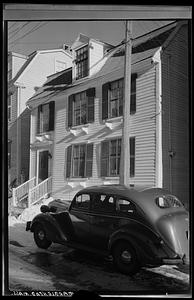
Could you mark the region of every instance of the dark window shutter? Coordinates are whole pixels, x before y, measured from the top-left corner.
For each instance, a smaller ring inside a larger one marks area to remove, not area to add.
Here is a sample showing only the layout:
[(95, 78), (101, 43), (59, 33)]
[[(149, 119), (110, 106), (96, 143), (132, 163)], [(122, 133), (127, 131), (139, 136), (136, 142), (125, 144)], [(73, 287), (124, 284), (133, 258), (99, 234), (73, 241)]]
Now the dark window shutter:
[(73, 124), (73, 107), (74, 95), (70, 95), (68, 98), (68, 127), (71, 127)]
[(88, 103), (87, 108), (88, 112), (87, 110), (87, 122), (94, 122), (94, 102), (95, 92), (95, 88), (91, 88), (87, 90), (86, 93)]
[(109, 141), (104, 141), (102, 142), (101, 143), (101, 176), (103, 177), (108, 176), (109, 162)]
[(135, 175), (135, 137), (131, 137), (130, 140), (130, 177), (136, 176)]
[(71, 145), (67, 147), (67, 151), (66, 162), (66, 178), (70, 178), (71, 176), (71, 161), (72, 151), (72, 147)]
[(39, 119), (41, 119), (42, 105), (41, 105), (37, 107), (39, 108), (38, 109), (37, 124), (37, 132), (39, 135), (40, 131), (40, 124), (41, 120)]
[(86, 90), (86, 96), (89, 97), (95, 97), (95, 88), (88, 88), (90, 89)]
[(132, 114), (136, 112), (136, 82), (137, 74), (132, 74), (131, 79), (131, 94), (130, 109), (130, 113)]
[(93, 161), (93, 144), (87, 144), (86, 157), (86, 177), (92, 177), (92, 173)]
[(54, 130), (54, 126), (55, 114), (55, 102), (53, 101), (52, 100), (49, 104), (49, 130)]
[(102, 85), (102, 120), (104, 120), (108, 118), (108, 92), (110, 85), (110, 83), (108, 82)]

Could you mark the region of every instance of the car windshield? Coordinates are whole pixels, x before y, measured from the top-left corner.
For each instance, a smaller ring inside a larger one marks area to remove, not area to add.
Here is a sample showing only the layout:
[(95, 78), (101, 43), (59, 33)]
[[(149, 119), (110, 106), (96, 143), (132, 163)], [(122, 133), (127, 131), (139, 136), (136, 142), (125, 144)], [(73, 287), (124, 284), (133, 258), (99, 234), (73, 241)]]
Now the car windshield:
[(175, 196), (171, 195), (165, 195), (161, 196), (158, 196), (155, 200), (158, 207), (163, 208), (181, 207), (183, 206), (182, 204)]

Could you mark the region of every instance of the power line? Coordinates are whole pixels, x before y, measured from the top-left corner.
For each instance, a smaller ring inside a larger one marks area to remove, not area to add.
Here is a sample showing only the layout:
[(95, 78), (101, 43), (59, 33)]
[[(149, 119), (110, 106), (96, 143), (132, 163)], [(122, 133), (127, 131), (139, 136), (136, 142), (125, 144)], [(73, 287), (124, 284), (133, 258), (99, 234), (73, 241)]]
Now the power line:
[(32, 29), (22, 36), (18, 38), (12, 42), (11, 41), (10, 45), (15, 44), (15, 42), (23, 38), (33, 32), (39, 29), (48, 23), (49, 22), (46, 22), (42, 23), (38, 25), (38, 24), (33, 27)]
[(11, 24), (9, 28), (8, 27), (9, 31), (12, 27), (16, 26), (14, 25), (18, 23), (17, 22), (13, 22), (15, 23)]
[(10, 44), (15, 43), (16, 40), (20, 39), (24, 36), (30, 33), (31, 31), (37, 29), (35, 28), (39, 28), (38, 27), (41, 23), (42, 22), (38, 22), (38, 24), (36, 24), (25, 33), (20, 37), (17, 38), (13, 41), (9, 43), (12, 43)]
[(21, 26), (22, 27), (17, 28), (11, 32), (8, 33), (9, 38), (11, 38), (17, 34), (20, 30), (29, 24), (29, 22), (26, 22), (26, 23)]

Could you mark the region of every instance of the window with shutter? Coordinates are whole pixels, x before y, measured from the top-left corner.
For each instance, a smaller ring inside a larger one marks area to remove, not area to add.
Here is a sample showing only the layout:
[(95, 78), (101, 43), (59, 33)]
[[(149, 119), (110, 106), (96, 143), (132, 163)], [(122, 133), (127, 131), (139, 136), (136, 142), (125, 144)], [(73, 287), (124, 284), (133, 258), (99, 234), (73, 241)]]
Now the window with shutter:
[(111, 139), (113, 140), (103, 141), (101, 144), (101, 175), (102, 177), (117, 176), (119, 175), (120, 162), (121, 148), (121, 139)]
[(95, 92), (95, 88), (91, 88), (87, 90), (70, 96), (69, 95), (68, 104), (68, 127), (75, 126), (83, 125), (92, 122), (94, 122), (94, 104)]
[(47, 132), (53, 130), (54, 130), (54, 116), (55, 112), (54, 111), (55, 103), (53, 100), (52, 102), (44, 104), (45, 105), (40, 105), (38, 108), (38, 114), (37, 131), (38, 133), (42, 133)]
[(90, 177), (92, 176), (93, 156), (93, 144), (79, 144), (75, 145), (72, 145), (67, 148), (66, 165), (66, 177), (69, 178)]
[[(102, 120), (104, 120), (108, 118), (113, 118), (118, 117), (123, 115), (123, 109), (124, 89), (124, 79), (122, 78), (117, 80), (103, 84), (102, 89)], [(132, 74), (131, 79), (131, 94), (130, 109), (130, 113), (133, 114), (136, 112), (136, 82), (137, 74)]]
[(108, 97), (109, 97), (109, 118), (111, 118), (118, 117), (123, 115), (123, 79), (119, 79), (121, 80), (117, 80), (110, 83), (110, 89)]

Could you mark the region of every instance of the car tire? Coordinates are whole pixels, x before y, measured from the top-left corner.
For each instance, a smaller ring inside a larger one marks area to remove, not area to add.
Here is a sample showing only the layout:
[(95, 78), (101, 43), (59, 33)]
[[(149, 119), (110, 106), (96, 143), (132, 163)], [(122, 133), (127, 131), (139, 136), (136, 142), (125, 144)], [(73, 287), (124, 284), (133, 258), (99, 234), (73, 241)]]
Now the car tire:
[(41, 224), (39, 224), (35, 226), (34, 231), (34, 239), (36, 244), (39, 248), (46, 249), (52, 244), (52, 242), (48, 240), (46, 236), (46, 232), (44, 228)]
[(114, 246), (112, 253), (113, 255), (113, 261), (117, 269), (122, 273), (130, 275), (134, 275), (135, 274), (139, 271), (140, 267), (135, 249), (130, 244), (130, 243), (123, 241), (119, 242)]

